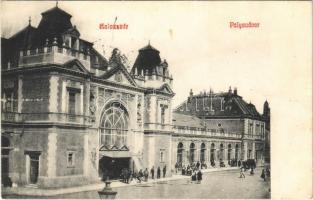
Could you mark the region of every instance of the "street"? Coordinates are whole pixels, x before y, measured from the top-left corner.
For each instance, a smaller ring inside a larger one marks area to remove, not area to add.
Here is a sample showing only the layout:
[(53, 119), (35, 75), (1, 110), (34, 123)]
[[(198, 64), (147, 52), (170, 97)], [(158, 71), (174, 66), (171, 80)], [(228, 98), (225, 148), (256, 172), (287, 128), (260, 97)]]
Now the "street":
[[(118, 192), (116, 198), (121, 199), (179, 199), (196, 198), (201, 199), (205, 198), (216, 199), (229, 199), (227, 198), (236, 199), (255, 199), (270, 198), (269, 192), (270, 182), (265, 182), (260, 178), (261, 170), (259, 169), (255, 170), (255, 175), (251, 176), (248, 171), (245, 172), (246, 178), (239, 178), (239, 170), (234, 170), (204, 173), (202, 184), (191, 183), (190, 179), (184, 179), (144, 184), (123, 187), (113, 188), (113, 190)], [(63, 199), (61, 198), (71, 199), (75, 198), (86, 199), (98, 199), (99, 197), (97, 191), (88, 191), (90, 192), (85, 192), (66, 194), (49, 197), (47, 198)], [(38, 198), (40, 197), (20, 196), (13, 196), (13, 195), (6, 198)]]

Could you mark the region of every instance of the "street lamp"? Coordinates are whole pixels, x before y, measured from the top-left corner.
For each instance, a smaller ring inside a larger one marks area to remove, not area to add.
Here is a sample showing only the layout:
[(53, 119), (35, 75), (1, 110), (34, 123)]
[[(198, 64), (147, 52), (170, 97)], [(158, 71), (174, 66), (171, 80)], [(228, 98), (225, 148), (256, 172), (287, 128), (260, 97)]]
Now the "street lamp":
[(98, 191), (98, 193), (100, 197), (100, 199), (115, 199), (117, 192), (112, 190), (112, 188), (110, 186), (111, 182), (108, 180), (106, 180), (105, 183), (105, 188), (102, 189), (104, 190)]

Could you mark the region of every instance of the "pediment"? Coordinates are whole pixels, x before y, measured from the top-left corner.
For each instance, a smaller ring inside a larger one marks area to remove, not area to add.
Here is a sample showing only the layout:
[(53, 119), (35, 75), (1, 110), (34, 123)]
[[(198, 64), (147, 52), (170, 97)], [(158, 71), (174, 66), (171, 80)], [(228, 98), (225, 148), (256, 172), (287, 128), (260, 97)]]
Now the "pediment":
[(161, 86), (159, 90), (160, 91), (164, 93), (171, 94), (171, 95), (175, 93), (173, 91), (168, 84), (165, 84)]
[(70, 61), (69, 61), (64, 64), (63, 66), (67, 69), (68, 69), (82, 73), (89, 73), (87, 69), (83, 66), (79, 60), (75, 59)]
[(116, 67), (112, 69), (105, 74), (104, 74), (103, 78), (104, 78), (110, 81), (125, 85), (134, 86), (136, 86), (136, 84), (135, 82), (127, 71), (128, 70), (121, 68), (123, 67), (117, 66)]

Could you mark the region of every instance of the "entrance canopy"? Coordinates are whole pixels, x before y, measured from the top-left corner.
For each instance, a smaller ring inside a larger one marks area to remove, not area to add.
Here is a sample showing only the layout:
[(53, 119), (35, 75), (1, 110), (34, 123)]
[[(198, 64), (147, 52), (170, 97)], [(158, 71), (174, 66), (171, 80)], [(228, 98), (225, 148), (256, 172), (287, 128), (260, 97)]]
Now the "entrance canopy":
[(99, 157), (103, 157), (104, 156), (114, 158), (130, 158), (131, 156), (130, 152), (128, 151), (99, 151)]

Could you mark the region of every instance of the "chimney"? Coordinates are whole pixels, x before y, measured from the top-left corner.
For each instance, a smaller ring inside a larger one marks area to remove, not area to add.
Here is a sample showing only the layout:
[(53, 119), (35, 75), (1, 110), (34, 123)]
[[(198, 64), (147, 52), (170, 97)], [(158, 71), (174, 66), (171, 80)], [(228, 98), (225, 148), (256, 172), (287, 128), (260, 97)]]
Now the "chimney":
[(231, 86), (230, 85), (228, 93), (231, 94), (232, 92)]
[(237, 88), (235, 86), (234, 91), (234, 95), (237, 96)]
[(190, 90), (190, 97), (194, 96), (193, 95), (193, 92), (191, 88)]

